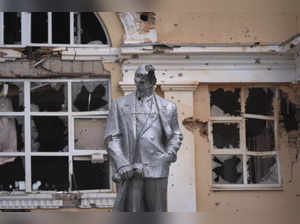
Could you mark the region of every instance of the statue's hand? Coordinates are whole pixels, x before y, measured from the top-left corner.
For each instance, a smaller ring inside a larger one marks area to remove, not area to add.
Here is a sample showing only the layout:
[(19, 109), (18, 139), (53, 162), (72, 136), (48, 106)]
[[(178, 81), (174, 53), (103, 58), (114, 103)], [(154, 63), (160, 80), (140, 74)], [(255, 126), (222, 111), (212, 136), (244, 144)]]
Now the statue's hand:
[(121, 167), (118, 172), (120, 175), (122, 180), (125, 181), (123, 180), (128, 180), (132, 178), (134, 173), (133, 167), (130, 165), (122, 167)]
[(177, 156), (176, 153), (170, 152), (163, 154), (162, 157), (165, 161), (170, 162), (175, 162), (177, 160)]

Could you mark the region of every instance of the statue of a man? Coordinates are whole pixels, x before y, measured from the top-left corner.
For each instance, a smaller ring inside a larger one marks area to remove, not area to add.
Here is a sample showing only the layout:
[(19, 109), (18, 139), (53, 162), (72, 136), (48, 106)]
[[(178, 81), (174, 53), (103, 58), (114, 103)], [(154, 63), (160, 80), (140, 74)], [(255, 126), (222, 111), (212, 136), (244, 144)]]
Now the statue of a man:
[(156, 83), (155, 71), (153, 65), (142, 65), (136, 70), (135, 77), (136, 91), (128, 95), (120, 97), (113, 101), (107, 122), (104, 136), (108, 151), (108, 154), (113, 167), (113, 179), (117, 184), (117, 196), (114, 207), (114, 211), (124, 211), (133, 212), (148, 211), (153, 212), (166, 211), (167, 191), (167, 187), (170, 163), (177, 161), (177, 151), (179, 150), (183, 138), (178, 123), (176, 104), (160, 97), (154, 93), (154, 87)]

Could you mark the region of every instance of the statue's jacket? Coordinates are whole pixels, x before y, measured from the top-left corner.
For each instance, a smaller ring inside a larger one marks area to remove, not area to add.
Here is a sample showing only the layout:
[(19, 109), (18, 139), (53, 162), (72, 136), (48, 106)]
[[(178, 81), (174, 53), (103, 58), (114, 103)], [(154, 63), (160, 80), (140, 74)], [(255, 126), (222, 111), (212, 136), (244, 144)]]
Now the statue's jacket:
[(138, 163), (142, 165), (144, 177), (149, 178), (159, 178), (168, 177), (170, 161), (163, 155), (169, 153), (168, 152), (176, 154), (180, 147), (182, 139), (182, 135), (179, 128), (176, 105), (172, 102), (160, 97), (154, 93), (153, 113), (150, 114), (140, 133), (136, 133), (136, 111), (136, 91), (128, 95), (120, 97), (113, 101), (107, 121), (104, 137), (107, 147), (114, 174), (117, 173), (120, 168)]

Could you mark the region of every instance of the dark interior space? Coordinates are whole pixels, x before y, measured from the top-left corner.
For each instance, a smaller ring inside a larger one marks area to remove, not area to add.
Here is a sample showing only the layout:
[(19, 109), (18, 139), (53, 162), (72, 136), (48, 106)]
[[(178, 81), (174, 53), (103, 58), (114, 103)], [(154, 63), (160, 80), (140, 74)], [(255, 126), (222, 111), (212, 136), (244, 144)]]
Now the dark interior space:
[(65, 97), (65, 93), (67, 88), (67, 85), (62, 83), (58, 84), (52, 84), (54, 85), (41, 83), (34, 83), (34, 86), (32, 83), (31, 94), (31, 103), (37, 105), (39, 109), (40, 112), (46, 111), (50, 112), (67, 111), (67, 102)]
[(40, 145), (38, 151), (43, 152), (55, 152), (64, 151), (65, 148), (68, 144), (68, 128), (66, 124), (67, 118), (62, 117), (50, 116), (35, 116), (32, 118), (35, 124), (37, 132), (38, 132), (38, 136), (36, 140), (39, 144)]
[(5, 191), (22, 190), (26, 190), (20, 187), (15, 183), (20, 181), (24, 182), (25, 180), (24, 158), (18, 157), (14, 159), (14, 161), (6, 163), (0, 165), (0, 191)]
[[(81, 44), (93, 44), (91, 43), (99, 44), (98, 40), (102, 42), (102, 44), (107, 44), (108, 42), (104, 31), (102, 28), (102, 26), (94, 13), (86, 12), (82, 12), (80, 13), (81, 21), (81, 26), (80, 24), (81, 30)], [(77, 21), (76, 19), (73, 21)], [(77, 29), (77, 33), (78, 35), (78, 31)]]
[(34, 12), (32, 13), (31, 14), (31, 42), (34, 43), (48, 43), (48, 14), (45, 12)]
[(246, 102), (246, 113), (248, 114), (267, 115), (273, 115), (273, 105), (274, 93), (274, 89), (268, 88), (250, 88), (248, 89), (249, 93)]
[(52, 15), (52, 42), (55, 44), (69, 44), (70, 42), (70, 13), (66, 12), (53, 12)]
[(274, 127), (274, 121), (272, 120), (250, 119), (246, 119), (246, 145), (248, 150), (256, 152), (273, 151), (275, 150), (275, 146)]
[(69, 186), (68, 173), (68, 157), (32, 157), (32, 184), (36, 186), (32, 190), (42, 190), (46, 191), (48, 190), (63, 191), (67, 191)]
[(73, 163), (74, 170), (74, 174), (72, 180), (72, 190), (82, 190), (103, 189), (110, 189), (109, 176), (109, 163), (110, 162), (106, 161), (103, 163), (91, 163), (91, 161), (76, 161), (76, 159)]
[(93, 111), (103, 107), (107, 105), (108, 103), (104, 98), (106, 94), (106, 88), (101, 84), (99, 84), (92, 92), (88, 92), (90, 91), (83, 85), (79, 93), (74, 101), (74, 106), (80, 111)]
[(242, 165), (242, 161), (240, 156), (232, 155), (234, 156), (215, 156), (214, 155), (213, 160), (217, 165), (213, 170), (216, 176), (213, 181), (218, 184), (219, 183), (221, 183), (221, 180), (224, 180), (230, 184), (238, 184), (243, 182), (241, 169), (241, 168), (238, 167)]
[(21, 44), (21, 14), (16, 12), (5, 12), (4, 15), (4, 44)]
[(271, 169), (276, 163), (276, 158), (271, 156), (250, 156), (247, 162), (248, 168), (248, 175), (249, 173), (248, 179), (248, 183), (250, 184), (269, 183), (278, 183), (277, 167), (275, 165), (275, 169)]
[(215, 148), (219, 149), (228, 148), (226, 149), (233, 148), (240, 148), (240, 131), (239, 124), (235, 123), (213, 123), (213, 144)]
[(218, 90), (212, 91), (210, 93), (210, 99), (211, 109), (213, 110), (212, 106), (215, 106), (222, 110), (225, 114), (229, 114), (229, 116), (240, 116), (241, 114), (240, 94), (240, 89), (238, 88), (234, 89), (234, 91), (226, 91), (221, 88), (216, 89)]

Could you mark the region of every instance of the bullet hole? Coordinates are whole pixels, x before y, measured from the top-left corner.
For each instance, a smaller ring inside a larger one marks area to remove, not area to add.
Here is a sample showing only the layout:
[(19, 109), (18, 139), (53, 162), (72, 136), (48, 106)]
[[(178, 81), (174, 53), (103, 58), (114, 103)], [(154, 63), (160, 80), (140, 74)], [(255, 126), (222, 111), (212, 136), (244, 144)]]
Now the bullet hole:
[(184, 74), (180, 73), (179, 72), (178, 77), (182, 77), (183, 75)]
[(261, 64), (261, 59), (257, 58), (255, 60), (255, 64)]
[(149, 14), (146, 12), (145, 12), (140, 15), (140, 19), (145, 22), (147, 22), (149, 19)]
[(179, 26), (177, 25), (179, 24), (174, 24), (175, 27)]
[(290, 49), (293, 49), (296, 45), (292, 43), (290, 45)]

